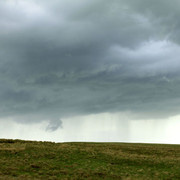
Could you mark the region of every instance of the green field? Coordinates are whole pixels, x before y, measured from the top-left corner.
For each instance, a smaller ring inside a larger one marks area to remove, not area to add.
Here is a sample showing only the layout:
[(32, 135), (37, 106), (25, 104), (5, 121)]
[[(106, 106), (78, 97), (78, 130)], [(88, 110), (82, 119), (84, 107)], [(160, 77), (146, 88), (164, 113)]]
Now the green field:
[(180, 179), (180, 145), (171, 145), (149, 144), (112, 143), (63, 143), (41, 142), (32, 141), (8, 140), (0, 139), (0, 179), (6, 180), (11, 179), (44, 179), (42, 180), (51, 179), (105, 179), (123, 179), (127, 180), (134, 179)]

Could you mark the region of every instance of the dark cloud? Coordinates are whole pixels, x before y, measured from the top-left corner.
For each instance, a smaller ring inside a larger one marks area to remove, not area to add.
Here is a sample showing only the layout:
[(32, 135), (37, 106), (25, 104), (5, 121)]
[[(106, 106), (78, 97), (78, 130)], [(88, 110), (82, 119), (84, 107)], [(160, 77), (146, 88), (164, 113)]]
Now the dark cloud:
[(55, 119), (51, 120), (46, 128), (46, 131), (51, 131), (49, 132), (56, 131), (60, 126), (62, 129), (62, 121), (58, 119), (54, 120)]
[(178, 58), (180, 54), (178, 42), (179, 36), (178, 20), (179, 10), (178, 1), (146, 1), (136, 0), (132, 2), (123, 0), (103, 1), (102, 0), (96, 1), (83, 0), (74, 1), (70, 0), (66, 1), (23, 1), (20, 0), (16, 1), (0, 1), (0, 46), (1, 50), (0, 55), (0, 105), (1, 117), (10, 116), (21, 122), (22, 118), (15, 118), (23, 116), (24, 122), (32, 122), (52, 119), (47, 129), (52, 131), (61, 126), (61, 121), (53, 120), (69, 116), (94, 113), (124, 111), (130, 111), (140, 114), (145, 114), (152, 117), (167, 116), (178, 113), (178, 107), (180, 100), (178, 94), (180, 89), (179, 84), (179, 72), (180, 64)]

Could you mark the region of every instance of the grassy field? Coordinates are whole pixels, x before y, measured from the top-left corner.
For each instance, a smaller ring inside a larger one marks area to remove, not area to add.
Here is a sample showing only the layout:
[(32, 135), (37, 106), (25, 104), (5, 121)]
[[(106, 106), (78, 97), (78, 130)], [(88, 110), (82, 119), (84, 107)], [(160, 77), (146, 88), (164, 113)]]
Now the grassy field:
[(123, 179), (127, 180), (134, 179), (180, 179), (180, 145), (168, 145), (146, 144), (115, 143), (63, 143), (41, 142), (30, 141), (12, 140), (8, 140), (0, 139), (0, 179), (6, 180), (11, 179), (44, 179), (42, 180), (51, 179), (117, 179)]

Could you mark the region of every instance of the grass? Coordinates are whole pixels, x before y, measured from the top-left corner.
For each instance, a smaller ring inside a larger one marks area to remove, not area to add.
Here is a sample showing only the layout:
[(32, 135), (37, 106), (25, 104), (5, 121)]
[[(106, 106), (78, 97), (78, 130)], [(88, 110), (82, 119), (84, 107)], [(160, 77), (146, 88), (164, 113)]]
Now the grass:
[(10, 140), (0, 139), (0, 180), (22, 179), (26, 180), (31, 179), (63, 179), (78, 179), (76, 180), (85, 179), (109, 179), (107, 180), (116, 179), (130, 180), (143, 179), (180, 179), (180, 145), (171, 145), (149, 144), (112, 143), (63, 143), (41, 142), (32, 141)]

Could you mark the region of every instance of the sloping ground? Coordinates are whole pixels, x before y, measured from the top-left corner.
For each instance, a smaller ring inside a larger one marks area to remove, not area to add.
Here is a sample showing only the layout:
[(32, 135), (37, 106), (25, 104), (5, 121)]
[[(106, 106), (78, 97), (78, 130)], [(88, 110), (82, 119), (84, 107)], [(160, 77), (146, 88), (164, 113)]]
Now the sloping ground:
[(63, 143), (41, 142), (30, 141), (12, 140), (6, 140), (2, 139), (0, 142), (0, 179), (4, 180), (13, 179), (67, 179), (119, 179), (164, 179), (180, 179), (180, 145), (168, 145), (146, 144), (113, 143)]

